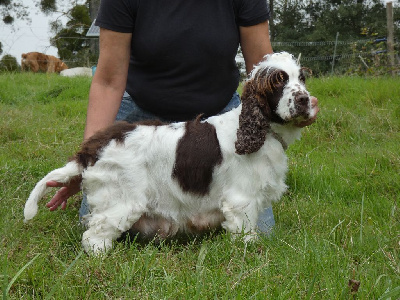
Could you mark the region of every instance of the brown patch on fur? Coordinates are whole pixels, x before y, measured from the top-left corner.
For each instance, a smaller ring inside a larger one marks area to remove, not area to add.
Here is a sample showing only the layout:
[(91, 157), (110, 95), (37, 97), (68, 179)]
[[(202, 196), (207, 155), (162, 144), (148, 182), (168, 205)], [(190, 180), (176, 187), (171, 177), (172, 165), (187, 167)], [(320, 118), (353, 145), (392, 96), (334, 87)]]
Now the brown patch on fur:
[(119, 143), (123, 143), (127, 133), (134, 131), (138, 125), (153, 126), (159, 126), (165, 124), (158, 120), (150, 120), (134, 123), (130, 123), (123, 121), (117, 122), (109, 127), (96, 133), (90, 138), (82, 143), (81, 150), (77, 152), (73, 158), (75, 160), (85, 168), (89, 166), (94, 165), (97, 161), (101, 150), (110, 143), (111, 140), (115, 140)]
[(222, 162), (222, 154), (217, 136), (216, 131), (214, 126), (206, 122), (200, 123), (201, 114), (193, 121), (186, 122), (186, 130), (184, 135), (179, 141), (177, 146), (175, 163), (171, 177), (177, 180), (183, 191), (201, 195), (207, 194), (212, 180), (212, 174), (215, 166)]
[(62, 61), (58, 58), (51, 55), (47, 55), (42, 53), (36, 52), (28, 52), (30, 53), (25, 53), (21, 55), (21, 71), (29, 70), (36, 73), (36, 72), (40, 71), (49, 73), (60, 72), (63, 70), (68, 69), (68, 66)]
[(135, 222), (129, 230), (132, 235), (141, 234), (144, 239), (150, 240), (157, 236), (162, 239), (166, 239), (175, 235), (179, 229), (177, 225), (173, 220), (167, 219), (161, 216), (151, 216), (144, 214), (140, 218), (137, 222)]
[(222, 218), (219, 223), (214, 222), (200, 228), (191, 221), (189, 219), (186, 223), (186, 228), (178, 228), (176, 224), (172, 220), (168, 220), (160, 216), (153, 216), (151, 217), (144, 215), (127, 231), (126, 230), (118, 240), (119, 241), (129, 240), (142, 245), (146, 245), (151, 242), (158, 246), (161, 243), (177, 242), (180, 244), (193, 243), (194, 238), (199, 241), (203, 238), (223, 232), (222, 224), (223, 220)]
[(239, 127), (237, 131), (237, 139), (235, 143), (236, 153), (241, 155), (248, 154), (258, 151), (264, 143), (265, 139), (270, 127), (269, 121), (263, 113), (255, 97), (251, 97), (242, 102), (243, 104), (241, 113), (239, 117)]
[(193, 216), (193, 217), (186, 222), (186, 231), (189, 233), (198, 235), (202, 234), (209, 233), (216, 230), (219, 232), (222, 228), (221, 224), (225, 219), (221, 211), (219, 210), (209, 211), (209, 212)]
[(237, 132), (237, 140), (235, 143), (236, 153), (241, 155), (248, 154), (258, 151), (264, 144), (267, 134), (270, 130), (270, 121), (282, 123), (284, 121), (275, 114), (279, 101), (282, 96), (284, 85), (289, 76), (286, 72), (272, 68), (262, 70), (255, 75), (254, 78), (246, 82), (242, 95), (242, 110), (239, 119), (239, 128)]

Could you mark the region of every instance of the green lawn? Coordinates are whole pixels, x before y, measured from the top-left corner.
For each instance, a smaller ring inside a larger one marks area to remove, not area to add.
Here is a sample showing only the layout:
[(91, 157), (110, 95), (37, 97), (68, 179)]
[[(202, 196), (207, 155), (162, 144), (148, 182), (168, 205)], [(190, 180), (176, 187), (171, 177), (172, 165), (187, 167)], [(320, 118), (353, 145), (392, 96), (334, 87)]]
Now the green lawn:
[[(32, 188), (48, 171), (63, 165), (79, 146), (83, 133), (90, 78), (66, 78), (55, 75), (29, 74), (0, 74), (0, 201), (0, 282), (4, 299), (390, 299), (400, 299), (400, 78), (364, 78), (350, 77), (309, 79), (309, 89), (319, 100), (321, 110), (317, 122), (304, 130), (303, 138), (289, 149), (290, 168), (287, 180), (289, 192), (273, 207), (277, 224), (272, 237), (260, 239), (253, 244), (245, 245), (239, 241), (231, 242), (228, 235), (223, 234), (183, 244), (139, 245), (132, 243), (120, 243), (104, 257), (89, 257), (82, 252), (80, 243), (83, 230), (78, 223), (79, 195), (69, 202), (67, 211), (48, 212), (42, 200), (38, 215), (27, 224), (23, 224), (23, 206)], [(350, 292), (349, 280), (360, 284), (357, 291)]]

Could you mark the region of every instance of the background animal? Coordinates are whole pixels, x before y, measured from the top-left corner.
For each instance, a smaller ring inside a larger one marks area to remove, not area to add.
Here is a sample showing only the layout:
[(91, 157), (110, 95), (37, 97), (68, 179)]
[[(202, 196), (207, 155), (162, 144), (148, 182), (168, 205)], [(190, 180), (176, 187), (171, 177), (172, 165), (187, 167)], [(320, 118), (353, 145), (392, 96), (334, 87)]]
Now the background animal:
[(76, 68), (71, 68), (63, 70), (60, 73), (61, 76), (71, 77), (80, 76), (87, 76), (91, 77), (92, 75), (92, 70), (91, 68), (83, 67), (74, 67)]
[(24, 71), (29, 70), (36, 73), (36, 72), (40, 71), (44, 72), (51, 73), (57, 72), (58, 73), (63, 70), (68, 69), (67, 65), (57, 57), (51, 55), (47, 55), (39, 52), (31, 52), (27, 53), (23, 53), (21, 56), (21, 70)]
[(299, 138), (301, 130), (295, 123), (313, 118), (317, 110), (312, 107), (310, 96), (305, 87), (305, 78), (303, 70), (289, 53), (276, 53), (267, 56), (252, 72), (244, 87), (241, 105), (227, 113), (202, 120), (200, 116), (194, 121), (166, 124), (155, 122), (130, 123), (120, 122), (96, 134), (83, 144), (72, 160), (63, 167), (50, 172), (34, 188), (26, 203), (24, 212), (25, 220), (30, 220), (36, 215), (39, 201), (47, 191), (46, 181), (67, 182), (76, 176), (82, 176), (82, 188), (86, 194), (92, 212), (84, 217), (87, 228), (83, 235), (82, 243), (86, 252), (102, 252), (112, 247), (112, 242), (128, 229), (149, 236), (169, 237), (181, 232), (200, 232), (221, 226), (234, 236), (243, 232), (247, 234), (244, 239), (249, 240), (255, 237), (257, 219), (260, 212), (279, 199), (286, 190), (285, 178), (288, 166), (285, 151), (287, 146)]

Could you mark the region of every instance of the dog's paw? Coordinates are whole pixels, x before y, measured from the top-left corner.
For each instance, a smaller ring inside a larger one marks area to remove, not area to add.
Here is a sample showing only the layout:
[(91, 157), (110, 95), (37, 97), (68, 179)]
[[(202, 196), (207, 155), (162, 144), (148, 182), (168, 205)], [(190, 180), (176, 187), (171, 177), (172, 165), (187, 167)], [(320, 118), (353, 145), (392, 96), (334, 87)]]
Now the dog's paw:
[(258, 235), (255, 231), (251, 231), (246, 233), (242, 232), (230, 232), (229, 235), (231, 240), (233, 241), (237, 241), (237, 240), (241, 241), (245, 243), (249, 243), (253, 242), (258, 239)]
[(243, 239), (245, 243), (254, 242), (258, 237), (257, 233), (255, 231), (251, 231), (251, 232), (246, 233), (243, 238)]
[(112, 240), (110, 239), (106, 239), (98, 237), (95, 237), (91, 236), (85, 232), (82, 239), (82, 244), (84, 251), (90, 255), (95, 254), (93, 255), (98, 255), (106, 253), (106, 252), (112, 248)]

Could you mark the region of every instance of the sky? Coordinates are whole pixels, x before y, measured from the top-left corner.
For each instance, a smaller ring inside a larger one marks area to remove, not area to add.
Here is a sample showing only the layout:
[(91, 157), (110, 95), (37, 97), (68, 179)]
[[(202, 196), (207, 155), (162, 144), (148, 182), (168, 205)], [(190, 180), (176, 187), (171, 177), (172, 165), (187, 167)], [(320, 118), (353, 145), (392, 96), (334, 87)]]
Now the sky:
[(12, 27), (1, 22), (0, 23), (0, 40), (2, 43), (3, 51), (2, 55), (9, 54), (15, 57), (19, 62), (22, 53), (37, 51), (47, 54), (57, 56), (57, 48), (49, 46), (51, 45), (49, 40), (51, 35), (50, 30), (49, 21), (55, 17), (50, 18), (39, 12), (36, 14), (31, 14), (32, 23), (29, 26), (26, 21), (22, 21), (16, 20), (14, 26), (16, 30), (12, 32)]

